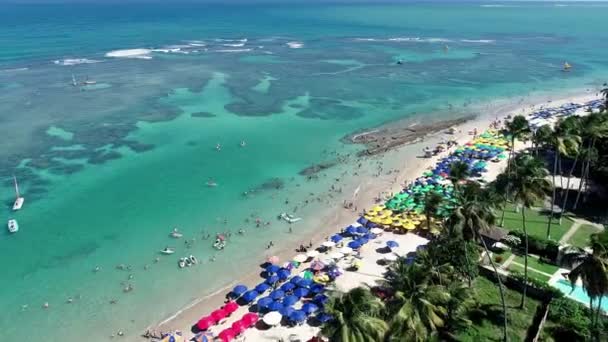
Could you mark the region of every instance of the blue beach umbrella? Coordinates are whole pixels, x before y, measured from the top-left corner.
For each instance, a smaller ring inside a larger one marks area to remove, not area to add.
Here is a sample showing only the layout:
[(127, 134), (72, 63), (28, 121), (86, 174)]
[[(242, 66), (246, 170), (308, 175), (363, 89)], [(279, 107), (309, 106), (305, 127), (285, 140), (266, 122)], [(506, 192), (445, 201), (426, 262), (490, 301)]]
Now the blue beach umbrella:
[(295, 284), (299, 287), (302, 288), (306, 288), (310, 287), (313, 283), (314, 282), (310, 279), (301, 279)]
[(280, 286), (280, 289), (283, 291), (287, 292), (293, 290), (296, 286), (296, 285), (290, 282), (289, 282)]
[(318, 306), (312, 303), (305, 303), (302, 307), (302, 311), (303, 311), (308, 315), (309, 315), (319, 310)]
[(256, 292), (262, 293), (269, 289), (270, 287), (271, 286), (265, 283), (260, 283), (254, 288)]
[(258, 307), (261, 308), (267, 308), (269, 304), (273, 302), (273, 300), (269, 297), (262, 297), (264, 298), (260, 298), (257, 302)]
[(233, 294), (237, 296), (240, 296), (247, 291), (247, 287), (244, 285), (238, 285), (233, 288), (232, 293)]
[(247, 302), (251, 302), (252, 301), (259, 296), (259, 293), (257, 291), (253, 290), (252, 290), (244, 293), (241, 298), (245, 301)]
[(297, 296), (293, 295), (288, 295), (290, 296), (286, 296), (283, 300), (283, 305), (286, 306), (291, 306), (298, 302), (299, 300), (299, 298)]
[(356, 226), (356, 232), (359, 234), (366, 234), (370, 231), (368, 229), (362, 226), (358, 226), (357, 228)]
[(296, 284), (303, 279), (301, 276), (297, 276), (297, 275), (293, 277), (292, 277), (290, 281), (291, 283)]
[(330, 238), (332, 242), (337, 243), (344, 239), (343, 238), (341, 235), (337, 234), (334, 235), (330, 237), (332, 238)]
[(266, 272), (270, 274), (273, 274), (279, 271), (280, 267), (276, 265), (272, 264), (274, 265), (270, 265), (266, 268)]
[(361, 244), (359, 242), (355, 241), (350, 241), (347, 246), (351, 248), (352, 249), (357, 249), (361, 247)]
[(276, 290), (270, 293), (270, 297), (275, 300), (278, 300), (284, 297), (285, 295), (284, 291), (280, 290)]
[(284, 306), (281, 302), (277, 301), (274, 301), (268, 305), (267, 308), (270, 311), (277, 311), (281, 310)]
[(299, 310), (295, 310), (289, 315), (289, 319), (297, 323), (300, 323), (305, 321), (306, 319), (306, 315), (303, 311)]
[(279, 281), (279, 277), (277, 275), (273, 275), (269, 277), (266, 280), (267, 283), (270, 284), (274, 284), (278, 282)]
[(286, 269), (282, 269), (277, 272), (277, 276), (278, 276), (280, 280), (286, 280), (291, 274), (292, 273), (288, 270)]
[(304, 288), (296, 288), (298, 289), (294, 290), (293, 294), (298, 297), (304, 297), (308, 295), (310, 291), (308, 289)]
[(319, 322), (324, 323), (328, 322), (332, 320), (333, 320), (333, 316), (330, 315), (326, 313), (321, 313), (316, 316), (316, 317)]
[(369, 242), (369, 238), (365, 237), (361, 237), (358, 239), (354, 241), (358, 242), (361, 246), (367, 244)]
[(391, 248), (395, 248), (400, 246), (399, 245), (396, 241), (391, 240), (386, 242), (387, 247)]
[(350, 226), (346, 228), (345, 231), (347, 234), (352, 235), (357, 234), (357, 231), (355, 227), (351, 226)]
[(329, 301), (329, 297), (323, 294), (318, 294), (320, 295), (316, 295), (313, 299), (313, 303), (314, 302), (318, 305), (322, 306), (323, 305)]
[(295, 310), (295, 309), (289, 306), (283, 306), (279, 311), (280, 314), (285, 317), (289, 317)]
[(312, 286), (311, 284), (310, 290), (313, 294), (317, 294), (322, 293), (325, 289), (325, 287), (323, 285), (319, 284), (313, 284)]

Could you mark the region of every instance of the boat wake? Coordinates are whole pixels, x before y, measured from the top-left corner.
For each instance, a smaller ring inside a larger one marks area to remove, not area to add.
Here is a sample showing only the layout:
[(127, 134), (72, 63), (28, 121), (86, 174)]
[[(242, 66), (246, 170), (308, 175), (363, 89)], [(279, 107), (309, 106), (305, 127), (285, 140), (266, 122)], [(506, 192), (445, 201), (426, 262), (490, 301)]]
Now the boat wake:
[(71, 66), (83, 64), (88, 64), (99, 63), (103, 61), (84, 58), (75, 58), (73, 59), (65, 59), (57, 60), (53, 61), (54, 64), (64, 66)]

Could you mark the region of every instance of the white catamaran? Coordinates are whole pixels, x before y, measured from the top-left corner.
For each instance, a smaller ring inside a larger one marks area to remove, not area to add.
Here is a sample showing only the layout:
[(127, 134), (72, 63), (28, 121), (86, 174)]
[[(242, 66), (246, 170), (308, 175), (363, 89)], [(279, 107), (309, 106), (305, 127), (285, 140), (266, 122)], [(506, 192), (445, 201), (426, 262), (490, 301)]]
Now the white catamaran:
[(14, 211), (19, 210), (21, 209), (24, 202), (24, 197), (21, 197), (19, 191), (19, 189), (16, 177), (14, 175), (14, 182), (16, 197), (13, 207), (13, 209)]
[(8, 229), (10, 233), (16, 233), (19, 229), (19, 227), (17, 222), (15, 219), (11, 219), (9, 220), (8, 221)]

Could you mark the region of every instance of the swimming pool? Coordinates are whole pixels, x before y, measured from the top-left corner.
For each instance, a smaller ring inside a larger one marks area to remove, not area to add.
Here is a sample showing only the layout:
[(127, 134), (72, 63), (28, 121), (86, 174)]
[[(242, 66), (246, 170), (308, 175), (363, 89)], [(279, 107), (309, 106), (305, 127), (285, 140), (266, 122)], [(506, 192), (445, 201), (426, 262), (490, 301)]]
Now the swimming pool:
[[(565, 294), (568, 297), (589, 306), (589, 297), (585, 291), (581, 286), (575, 285), (573, 289), (570, 282), (561, 279), (551, 285), (555, 287)], [(602, 300), (601, 307), (604, 312), (608, 312), (608, 296), (604, 296)], [(594, 306), (596, 307), (596, 303), (594, 302)]]

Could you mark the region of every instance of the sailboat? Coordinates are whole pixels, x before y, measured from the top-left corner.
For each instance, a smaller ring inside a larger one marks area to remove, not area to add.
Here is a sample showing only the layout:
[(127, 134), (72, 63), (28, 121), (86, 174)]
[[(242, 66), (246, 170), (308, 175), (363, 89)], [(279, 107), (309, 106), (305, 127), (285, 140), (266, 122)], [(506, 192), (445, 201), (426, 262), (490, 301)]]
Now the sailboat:
[(563, 66), (563, 71), (568, 71), (573, 67), (567, 62), (565, 62)]
[(24, 197), (21, 197), (19, 191), (19, 189), (16, 177), (14, 176), (13, 175), (14, 181), (14, 182), (16, 197), (13, 207), (13, 209), (14, 211), (19, 210), (21, 209), (24, 202)]

